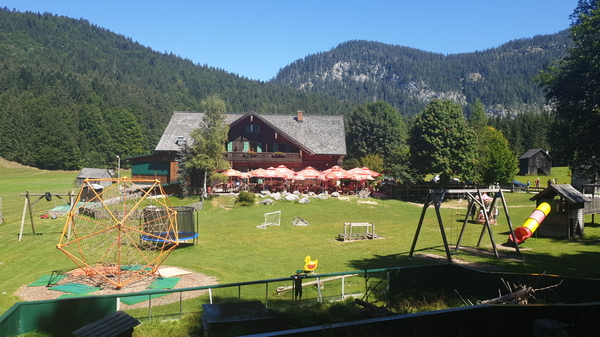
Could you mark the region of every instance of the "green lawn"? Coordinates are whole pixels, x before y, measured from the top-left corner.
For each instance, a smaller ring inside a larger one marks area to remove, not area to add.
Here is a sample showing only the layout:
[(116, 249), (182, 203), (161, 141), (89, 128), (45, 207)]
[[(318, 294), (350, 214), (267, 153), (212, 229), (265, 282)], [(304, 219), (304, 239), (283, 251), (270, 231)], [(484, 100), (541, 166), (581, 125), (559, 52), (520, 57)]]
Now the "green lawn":
[[(318, 273), (436, 263), (422, 258), (408, 259), (408, 255), (423, 206), (396, 200), (346, 198), (314, 199), (308, 205), (279, 200), (273, 205), (234, 206), (232, 197), (216, 197), (206, 201), (204, 209), (199, 214), (199, 245), (178, 249), (167, 259), (166, 264), (190, 269), (219, 278), (219, 283), (226, 283), (286, 277), (304, 265), (303, 259), (307, 254), (319, 260)], [(28, 190), (33, 193), (64, 193), (79, 191), (74, 185), (77, 172), (51, 172), (28, 168), (8, 169), (0, 166), (0, 195), (2, 199), (4, 224), (0, 225), (0, 236), (3, 241), (0, 252), (0, 312), (4, 312), (19, 299), (13, 295), (17, 289), (55, 270), (69, 270), (75, 267), (71, 261), (55, 247), (66, 218), (41, 220), (36, 217), (63, 202), (56, 198), (49, 202), (42, 198), (35, 206), (36, 236), (31, 235), (31, 228), (27, 220), (23, 241), (17, 242), (24, 200), (19, 194)], [(514, 260), (504, 259), (498, 260), (488, 255), (459, 252), (455, 257), (471, 262), (480, 262), (513, 272), (547, 273), (577, 276), (600, 277), (600, 272), (592, 267), (600, 256), (600, 226), (589, 224), (584, 237), (578, 242), (551, 239), (531, 238), (522, 245), (522, 256), (508, 253)], [(417, 246), (417, 252), (444, 256), (444, 249), (434, 210), (429, 208)], [(343, 221), (355, 222), (368, 221), (376, 224), (376, 231), (383, 239), (355, 242), (336, 242), (337, 234), (343, 232)], [(466, 200), (450, 199), (441, 210), (449, 242), (456, 243), (466, 209)], [(510, 214), (514, 227), (520, 226), (536, 206), (528, 199), (534, 194), (518, 193), (505, 193)], [(254, 227), (262, 222), (264, 212), (282, 211), (281, 226), (259, 229)], [(502, 212), (498, 224), (493, 227), (493, 233), (498, 244), (507, 242), (508, 226)], [(481, 229), (481, 225), (469, 224), (462, 245), (472, 247), (476, 245)], [(311, 223), (306, 227), (292, 227), (291, 222), (296, 215)], [(566, 169), (552, 168), (560, 182), (566, 181)], [(173, 205), (185, 205), (198, 200), (171, 198)], [(490, 239), (486, 236), (480, 249), (490, 251)]]

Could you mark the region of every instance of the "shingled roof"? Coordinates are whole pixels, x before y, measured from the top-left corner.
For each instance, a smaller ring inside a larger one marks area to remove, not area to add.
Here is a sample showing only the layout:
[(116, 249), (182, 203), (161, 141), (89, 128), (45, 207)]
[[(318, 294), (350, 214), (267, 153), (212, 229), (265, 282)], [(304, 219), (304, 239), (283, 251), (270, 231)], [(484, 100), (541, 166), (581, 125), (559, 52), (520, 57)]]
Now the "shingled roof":
[(530, 158), (539, 152), (541, 152), (547, 157), (551, 160), (553, 158), (549, 155), (550, 154), (542, 149), (531, 149), (529, 150), (518, 158), (519, 160), (524, 159), (528, 159)]
[(562, 196), (568, 203), (572, 205), (577, 204), (582, 204), (587, 202), (591, 202), (591, 199), (577, 190), (570, 184), (554, 184), (552, 185), (531, 198), (529, 200), (546, 199), (550, 199), (557, 195)]
[[(250, 115), (263, 121), (277, 132), (291, 141), (309, 154), (346, 155), (345, 133), (343, 116), (325, 115), (303, 115), (301, 123), (297, 119), (297, 115), (293, 114), (286, 115), (262, 114), (252, 112), (243, 114), (239, 113), (224, 113), (225, 121), (230, 125), (243, 120)], [(189, 112), (175, 111), (154, 151), (179, 151), (178, 137), (182, 137), (189, 141), (191, 131), (199, 126), (204, 114), (199, 112)]]

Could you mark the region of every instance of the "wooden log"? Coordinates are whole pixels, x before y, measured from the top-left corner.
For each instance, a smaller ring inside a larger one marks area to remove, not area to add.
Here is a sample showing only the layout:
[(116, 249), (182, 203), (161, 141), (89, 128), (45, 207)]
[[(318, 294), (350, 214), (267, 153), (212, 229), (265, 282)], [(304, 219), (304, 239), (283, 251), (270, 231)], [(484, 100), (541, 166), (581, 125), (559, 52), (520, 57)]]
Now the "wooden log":
[(531, 293), (533, 289), (531, 287), (527, 287), (517, 291), (492, 299), (480, 302), (482, 303), (480, 304), (500, 304), (509, 302), (514, 300), (521, 301), (526, 300), (527, 296)]
[(385, 307), (380, 307), (359, 299), (355, 299), (355, 303), (368, 309), (382, 316), (391, 316), (396, 314), (390, 311)]

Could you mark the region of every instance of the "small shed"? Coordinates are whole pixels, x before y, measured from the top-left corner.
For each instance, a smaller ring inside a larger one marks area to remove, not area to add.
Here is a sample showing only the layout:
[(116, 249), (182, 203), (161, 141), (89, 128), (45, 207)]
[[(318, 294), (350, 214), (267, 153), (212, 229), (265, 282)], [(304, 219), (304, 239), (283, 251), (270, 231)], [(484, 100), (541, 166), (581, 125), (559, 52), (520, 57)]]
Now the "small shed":
[(556, 184), (550, 186), (531, 198), (530, 200), (536, 201), (536, 207), (543, 202), (549, 203), (552, 207), (550, 212), (546, 218), (540, 225), (537, 231), (538, 235), (543, 237), (564, 238), (572, 238), (584, 234), (584, 210), (585, 204), (591, 202), (590, 198), (578, 191), (571, 184)]
[(585, 194), (588, 193), (600, 193), (600, 188), (592, 188), (594, 189), (589, 188), (589, 185), (597, 185), (600, 181), (598, 174), (586, 174), (585, 167), (573, 167), (571, 170), (571, 183), (576, 189)]
[(98, 181), (95, 179), (107, 179), (114, 178), (115, 174), (114, 170), (94, 168), (83, 168), (79, 173), (77, 177), (77, 186), (82, 186), (85, 179), (90, 179), (90, 183), (97, 184), (103, 186), (108, 186), (112, 185), (112, 181)]
[(548, 152), (542, 149), (531, 149), (519, 157), (519, 175), (550, 175), (551, 173), (552, 159)]

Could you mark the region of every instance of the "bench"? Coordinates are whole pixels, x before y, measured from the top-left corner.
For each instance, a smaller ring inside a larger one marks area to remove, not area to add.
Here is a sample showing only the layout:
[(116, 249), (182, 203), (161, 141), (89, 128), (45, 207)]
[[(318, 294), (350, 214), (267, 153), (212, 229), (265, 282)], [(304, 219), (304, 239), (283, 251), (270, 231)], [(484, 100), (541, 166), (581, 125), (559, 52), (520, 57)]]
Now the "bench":
[(344, 241), (355, 240), (370, 239), (374, 239), (379, 237), (379, 235), (375, 234), (375, 224), (367, 222), (344, 222), (344, 233), (340, 233), (338, 236), (338, 239)]
[(117, 336), (121, 337), (128, 336), (132, 336), (134, 327), (140, 324), (140, 322), (123, 311), (118, 311), (92, 323), (87, 325), (73, 332), (73, 336), (90, 337), (108, 337)]

